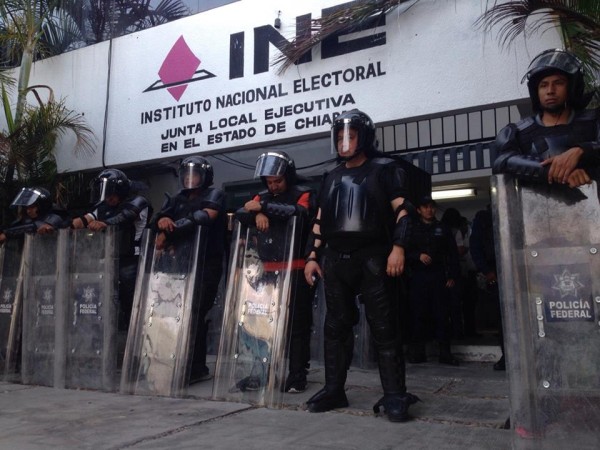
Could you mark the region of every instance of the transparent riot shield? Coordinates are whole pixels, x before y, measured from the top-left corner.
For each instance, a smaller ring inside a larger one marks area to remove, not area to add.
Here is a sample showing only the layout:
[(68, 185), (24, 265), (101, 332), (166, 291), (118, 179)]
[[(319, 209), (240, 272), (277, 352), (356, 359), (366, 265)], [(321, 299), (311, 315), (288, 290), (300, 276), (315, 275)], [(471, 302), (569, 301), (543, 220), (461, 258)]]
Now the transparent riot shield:
[(514, 447), (531, 449), (600, 448), (600, 277), (600, 208), (597, 183), (577, 189), (560, 186), (534, 186), (522, 184), (508, 176), (494, 176), (492, 180), (494, 226), (502, 308), (506, 357), (510, 386), (511, 422)]
[(191, 368), (191, 362), (197, 323), (197, 311), (201, 301), (202, 269), (206, 245), (206, 229), (199, 227), (189, 238), (181, 239), (176, 244), (159, 251), (155, 247), (155, 233), (148, 230), (144, 234), (136, 284), (133, 308), (124, 357), (120, 389), (122, 393), (179, 397), (185, 395)]
[(292, 263), (297, 223), (297, 219), (293, 217), (279, 227), (271, 226), (267, 233), (260, 232), (254, 227), (248, 227), (237, 222), (234, 228), (230, 258), (222, 331), (213, 387), (213, 398), (222, 400), (243, 402), (276, 408), (281, 407), (283, 400), (282, 386), (287, 366), (286, 353), (289, 302), (292, 285)]
[(110, 391), (116, 390), (116, 378), (117, 353), (116, 349), (118, 280), (118, 265), (117, 232), (114, 226), (100, 232), (93, 232), (86, 229), (68, 231), (67, 260), (63, 263), (59, 261), (60, 267), (67, 267), (66, 304), (66, 327), (59, 331), (59, 337), (66, 347), (65, 372), (65, 387), (70, 388), (96, 389)]
[(22, 276), (22, 268), (21, 259), (23, 247), (23, 239), (12, 239), (6, 241), (0, 248), (0, 379), (7, 381), (16, 381), (19, 376), (19, 365), (18, 360), (20, 356), (21, 334)]
[(64, 374), (55, 369), (55, 360), (64, 360), (64, 346), (57, 346), (56, 331), (65, 329), (65, 319), (64, 302), (55, 300), (63, 298), (65, 294), (64, 287), (59, 284), (65, 277), (57, 278), (61, 271), (58, 270), (59, 251), (66, 254), (67, 240), (66, 229), (51, 235), (26, 235), (23, 254), (23, 322), (22, 345), (22, 365), (21, 372), (23, 384), (30, 384), (62, 387), (64, 380)]

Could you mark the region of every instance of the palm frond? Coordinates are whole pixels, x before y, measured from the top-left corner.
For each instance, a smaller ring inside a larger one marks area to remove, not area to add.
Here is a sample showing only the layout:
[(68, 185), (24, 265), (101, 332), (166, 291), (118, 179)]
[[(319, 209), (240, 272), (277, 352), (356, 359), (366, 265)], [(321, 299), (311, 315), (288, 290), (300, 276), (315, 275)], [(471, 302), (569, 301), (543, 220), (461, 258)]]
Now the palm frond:
[(190, 10), (184, 3), (179, 0), (162, 0), (151, 12), (148, 16), (149, 22), (153, 26), (170, 22), (190, 15)]
[(22, 182), (45, 179), (49, 180), (56, 175), (56, 162), (54, 154), (56, 143), (59, 138), (69, 132), (75, 133), (76, 141), (74, 151), (76, 155), (93, 152), (93, 132), (85, 123), (82, 116), (75, 113), (66, 108), (63, 101), (59, 102), (50, 102), (34, 107), (27, 107), (20, 123), (10, 134), (0, 134), (0, 157), (4, 164), (15, 167), (17, 178)]
[(565, 48), (570, 50), (582, 60), (589, 72), (594, 72), (600, 69), (600, 2), (593, 0), (520, 0), (500, 3), (495, 2), (478, 18), (475, 25), (487, 32), (496, 31), (501, 45), (505, 47), (510, 46), (519, 35), (527, 37), (558, 27), (561, 33)]
[(311, 20), (310, 25), (297, 36), (283, 45), (280, 55), (275, 58), (272, 65), (279, 66), (278, 73), (284, 72), (322, 41), (339, 33), (357, 31), (366, 24), (380, 19), (400, 5), (411, 0), (358, 0), (349, 5), (345, 4), (336, 8), (331, 8), (331, 13), (326, 16)]

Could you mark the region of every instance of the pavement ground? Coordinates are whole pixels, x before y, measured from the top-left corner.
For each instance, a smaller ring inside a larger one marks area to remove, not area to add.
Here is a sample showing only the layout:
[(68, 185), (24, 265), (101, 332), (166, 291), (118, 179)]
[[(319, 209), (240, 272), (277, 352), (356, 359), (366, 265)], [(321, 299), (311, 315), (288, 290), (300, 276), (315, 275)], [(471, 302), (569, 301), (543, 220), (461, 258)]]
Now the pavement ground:
[(303, 394), (285, 394), (283, 409), (271, 409), (243, 403), (212, 401), (212, 380), (190, 386), (185, 398), (149, 397), (81, 390), (71, 390), (0, 382), (0, 449), (7, 449), (198, 449), (379, 449), (510, 449), (512, 433), (504, 427), (509, 414), (507, 373), (494, 371), (491, 362), (464, 362), (458, 367), (440, 365), (433, 359), (423, 364), (407, 364), (407, 384), (409, 392), (418, 395), (422, 401), (410, 407), (412, 419), (405, 423), (392, 423), (384, 416), (375, 416), (372, 407), (382, 395), (378, 371), (350, 368), (346, 385), (349, 407), (318, 414), (305, 411), (305, 401), (323, 386), (324, 372), (322, 367), (312, 362), (308, 388)]

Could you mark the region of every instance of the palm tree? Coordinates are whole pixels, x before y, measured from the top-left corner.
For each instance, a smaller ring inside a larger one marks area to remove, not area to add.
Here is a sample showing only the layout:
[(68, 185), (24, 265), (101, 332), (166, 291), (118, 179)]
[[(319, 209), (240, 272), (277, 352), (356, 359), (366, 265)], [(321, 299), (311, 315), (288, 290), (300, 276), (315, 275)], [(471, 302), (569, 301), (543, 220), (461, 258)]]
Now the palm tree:
[[(13, 113), (5, 83), (1, 85), (2, 95), (2, 104), (8, 129), (0, 133), (0, 164), (3, 188), (2, 209), (4, 215), (8, 203), (19, 185), (27, 183), (36, 183), (45, 184), (56, 176), (56, 163), (54, 157), (54, 149), (58, 138), (68, 130), (74, 132), (77, 139), (75, 151), (93, 151), (92, 141), (93, 137), (91, 129), (86, 125), (81, 116), (67, 109), (62, 101), (55, 101), (52, 89), (47, 86), (28, 86), (34, 57), (44, 52), (44, 47), (40, 44), (45, 28), (55, 17), (63, 2), (59, 0), (1, 0), (0, 5), (0, 41), (10, 57), (19, 60), (16, 107)], [(47, 102), (42, 100), (38, 92), (42, 89), (47, 89), (49, 93)], [(27, 104), (28, 93), (37, 100), (34, 106)]]
[[(20, 122), (16, 124), (8, 107), (9, 102), (6, 90), (2, 92), (2, 102), (5, 107), (5, 114), (8, 125), (8, 130), (0, 134), (0, 154), (7, 167), (14, 166), (16, 179), (22, 182), (37, 184), (44, 184), (51, 183), (56, 173), (56, 164), (54, 156), (54, 149), (58, 138), (64, 135), (67, 131), (71, 131), (76, 137), (75, 153), (88, 152), (93, 152), (93, 132), (85, 122), (82, 116), (66, 108), (63, 101), (55, 101), (51, 89), (46, 86), (32, 86), (28, 90), (33, 93), (38, 102), (36, 106), (27, 105)], [(49, 100), (45, 102), (41, 101), (38, 90), (45, 88), (50, 91)]]
[(75, 18), (84, 36), (85, 42), (89, 44), (97, 43), (108, 39), (149, 28), (188, 16), (190, 12), (188, 7), (180, 0), (161, 0), (156, 7), (151, 6), (151, 0), (74, 0), (69, 11), (70, 15)]
[[(579, 57), (587, 68), (586, 73), (595, 75), (600, 67), (600, 3), (596, 0), (517, 0), (494, 4), (486, 10), (475, 24), (487, 32), (497, 29), (499, 40), (502, 46), (507, 46), (513, 43), (516, 37), (522, 35), (526, 37), (558, 26), (565, 49), (569, 50)], [(587, 82), (594, 82), (592, 78)]]

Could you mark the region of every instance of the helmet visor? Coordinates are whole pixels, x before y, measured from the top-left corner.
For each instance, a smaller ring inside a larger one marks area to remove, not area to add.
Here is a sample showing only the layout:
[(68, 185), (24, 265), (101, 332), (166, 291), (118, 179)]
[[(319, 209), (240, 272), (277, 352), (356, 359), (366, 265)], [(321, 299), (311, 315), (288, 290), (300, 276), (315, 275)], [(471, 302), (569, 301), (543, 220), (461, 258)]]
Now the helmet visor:
[(23, 188), (17, 195), (14, 199), (10, 206), (15, 208), (18, 207), (27, 207), (32, 205), (39, 199), (45, 195), (41, 192), (36, 189), (28, 188)]
[(189, 163), (180, 167), (179, 174), (179, 178), (180, 184), (182, 189), (194, 189), (199, 188), (203, 185), (204, 179), (204, 175), (205, 171), (200, 164)]
[(107, 199), (111, 195), (116, 193), (117, 191), (115, 183), (111, 182), (108, 178), (96, 178), (92, 183), (92, 191), (90, 195), (90, 202), (97, 205), (101, 203)]
[(531, 63), (527, 72), (523, 78), (522, 82), (529, 79), (538, 72), (555, 69), (566, 73), (572, 75), (578, 72), (581, 68), (581, 62), (573, 55), (567, 52), (558, 50), (547, 50), (536, 57)]
[(352, 128), (350, 119), (343, 119), (343, 123), (339, 124), (332, 129), (333, 134), (332, 139), (333, 146), (332, 149), (332, 154), (337, 154), (341, 156), (346, 156), (350, 155), (352, 151), (351, 147), (351, 143), (352, 137), (356, 137), (357, 131)]
[(276, 176), (278, 177), (284, 175), (288, 166), (288, 161), (282, 156), (275, 153), (264, 153), (258, 158), (254, 175), (254, 178), (257, 178), (267, 176)]

